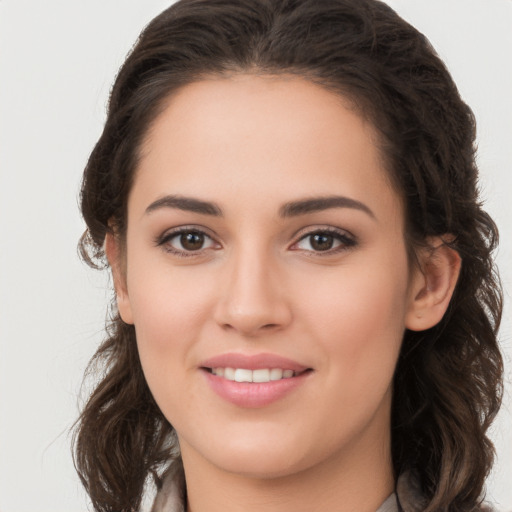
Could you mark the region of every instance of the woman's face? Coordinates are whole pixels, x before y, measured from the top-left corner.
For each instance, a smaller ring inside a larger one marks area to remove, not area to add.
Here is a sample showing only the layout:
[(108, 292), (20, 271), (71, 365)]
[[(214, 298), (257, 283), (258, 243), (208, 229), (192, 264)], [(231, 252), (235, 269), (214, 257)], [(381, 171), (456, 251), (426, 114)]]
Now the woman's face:
[(388, 454), (392, 378), (411, 304), (415, 270), (409, 270), (404, 237), (404, 215), (401, 200), (388, 181), (372, 129), (342, 98), (300, 78), (241, 75), (198, 82), (185, 87), (172, 97), (147, 136), (129, 200), (126, 248), (117, 282), (119, 308), (124, 320), (135, 325), (140, 356), (147, 382), (161, 410), (177, 431), (184, 459), (251, 476), (284, 476), (330, 461), (372, 460), (376, 452)]

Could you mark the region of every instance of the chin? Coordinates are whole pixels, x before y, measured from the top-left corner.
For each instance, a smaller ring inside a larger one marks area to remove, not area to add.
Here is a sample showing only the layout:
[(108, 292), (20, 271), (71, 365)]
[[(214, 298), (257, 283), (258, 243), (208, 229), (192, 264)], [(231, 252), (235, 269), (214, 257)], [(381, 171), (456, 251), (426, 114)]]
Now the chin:
[[(186, 447), (193, 452), (192, 456), (206, 459), (210, 464), (223, 471), (242, 477), (254, 479), (270, 479), (283, 478), (300, 473), (318, 465), (324, 460), (329, 458), (339, 447), (318, 439), (312, 444), (309, 436), (294, 435), (291, 431), (278, 436), (271, 435), (262, 428), (259, 432), (253, 431), (219, 437), (202, 446)], [(190, 451), (182, 450), (185, 458)]]
[(282, 478), (299, 472), (307, 468), (307, 462), (303, 468), (299, 461), (291, 454), (273, 450), (269, 452), (264, 452), (261, 450), (252, 450), (245, 453), (239, 452), (233, 452), (232, 456), (225, 454), (221, 457), (216, 457), (213, 463), (220, 469), (246, 478), (257, 479), (269, 479)]

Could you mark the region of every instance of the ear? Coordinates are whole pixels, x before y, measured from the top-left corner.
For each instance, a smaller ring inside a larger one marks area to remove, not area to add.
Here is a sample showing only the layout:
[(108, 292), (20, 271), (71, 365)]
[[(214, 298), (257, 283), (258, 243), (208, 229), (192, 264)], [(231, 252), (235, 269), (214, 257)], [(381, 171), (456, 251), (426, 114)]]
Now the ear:
[(415, 331), (421, 331), (431, 328), (441, 321), (448, 307), (456, 285), (461, 266), (461, 259), (459, 253), (448, 246), (440, 236), (428, 239), (428, 247), (421, 249), (417, 255), (419, 263), (413, 271), (413, 275), (411, 280), (410, 299), (409, 307), (406, 316), (406, 328)]
[(126, 268), (125, 257), (122, 250), (120, 240), (112, 233), (108, 232), (105, 237), (104, 248), (105, 254), (111, 268), (116, 296), (118, 311), (123, 321), (128, 324), (133, 324), (133, 317), (127, 288), (126, 277)]

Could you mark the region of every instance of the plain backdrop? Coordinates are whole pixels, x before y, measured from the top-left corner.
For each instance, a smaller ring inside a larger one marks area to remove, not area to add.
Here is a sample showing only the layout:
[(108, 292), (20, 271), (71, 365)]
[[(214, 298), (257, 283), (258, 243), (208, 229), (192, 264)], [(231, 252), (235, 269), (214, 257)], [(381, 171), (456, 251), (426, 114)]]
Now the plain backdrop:
[[(81, 380), (86, 363), (101, 340), (107, 302), (111, 296), (107, 275), (88, 269), (77, 257), (76, 243), (84, 228), (77, 206), (80, 177), (88, 155), (101, 130), (110, 86), (118, 69), (142, 27), (171, 2), (162, 0), (0, 0), (0, 512), (85, 512), (89, 504), (76, 476), (70, 455), (70, 428), (77, 415)], [(472, 107), (477, 117), (482, 196), (501, 230), (502, 242), (498, 257), (508, 302), (500, 338), (507, 361), (505, 404), (492, 433), (498, 452), (498, 462), (488, 484), (488, 497), (502, 511), (512, 511), (512, 328), (510, 302), (512, 286), (512, 175), (512, 0), (388, 0), (399, 13), (428, 36), (452, 72), (463, 97)]]

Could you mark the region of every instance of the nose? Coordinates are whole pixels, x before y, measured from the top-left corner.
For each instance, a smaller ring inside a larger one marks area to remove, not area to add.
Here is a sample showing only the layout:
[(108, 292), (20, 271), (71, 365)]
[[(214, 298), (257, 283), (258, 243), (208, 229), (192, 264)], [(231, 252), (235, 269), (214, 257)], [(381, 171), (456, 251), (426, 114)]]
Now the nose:
[(242, 254), (227, 263), (223, 276), (222, 295), (216, 306), (215, 318), (217, 323), (225, 330), (233, 330), (246, 337), (253, 337), (283, 329), (291, 322), (292, 313), (283, 284), (283, 274), (276, 262), (272, 262), (270, 257), (254, 253)]

